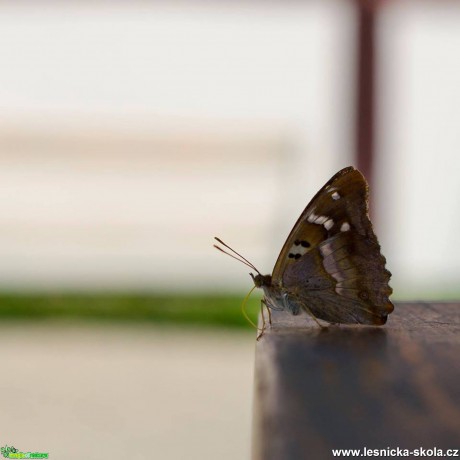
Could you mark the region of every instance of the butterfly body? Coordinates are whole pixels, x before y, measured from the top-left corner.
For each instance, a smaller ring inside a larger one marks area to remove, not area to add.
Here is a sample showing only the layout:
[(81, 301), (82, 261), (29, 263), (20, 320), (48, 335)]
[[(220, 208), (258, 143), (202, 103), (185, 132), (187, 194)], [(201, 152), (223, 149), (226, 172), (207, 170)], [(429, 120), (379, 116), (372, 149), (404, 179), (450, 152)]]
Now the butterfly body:
[(330, 323), (384, 325), (388, 314), (392, 312), (394, 307), (389, 299), (392, 289), (388, 284), (391, 274), (385, 267), (385, 259), (382, 255), (368, 215), (368, 185), (361, 173), (350, 166), (340, 171), (328, 181), (307, 206), (294, 226), (283, 247), (274, 268), (272, 275), (258, 275), (253, 278), (255, 285), (264, 290), (264, 302), (268, 308), (276, 310), (285, 310), (295, 315), (305, 311), (316, 318)]

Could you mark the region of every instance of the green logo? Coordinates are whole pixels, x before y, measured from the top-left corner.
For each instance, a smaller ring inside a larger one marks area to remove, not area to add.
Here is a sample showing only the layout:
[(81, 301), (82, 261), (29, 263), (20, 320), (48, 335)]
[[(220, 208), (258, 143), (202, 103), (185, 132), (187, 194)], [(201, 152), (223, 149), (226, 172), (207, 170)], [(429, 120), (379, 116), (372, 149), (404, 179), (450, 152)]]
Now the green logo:
[(49, 453), (35, 452), (21, 452), (13, 446), (6, 446), (0, 448), (1, 453), (4, 458), (17, 459), (49, 459)]

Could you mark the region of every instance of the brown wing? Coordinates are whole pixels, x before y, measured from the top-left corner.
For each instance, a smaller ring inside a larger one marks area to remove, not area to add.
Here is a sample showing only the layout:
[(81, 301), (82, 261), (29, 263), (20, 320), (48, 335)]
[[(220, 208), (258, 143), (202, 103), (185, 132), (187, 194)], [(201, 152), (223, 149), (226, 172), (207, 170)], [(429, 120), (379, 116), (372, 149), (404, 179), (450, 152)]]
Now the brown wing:
[(340, 171), (328, 181), (310, 202), (299, 218), (284, 245), (273, 271), (272, 281), (274, 285), (286, 290), (290, 299), (320, 318), (331, 322), (377, 324), (383, 324), (386, 320), (386, 315), (394, 309), (389, 297), (392, 291), (388, 284), (391, 274), (385, 268), (385, 259), (380, 252), (380, 247), (368, 215), (368, 185), (362, 174), (351, 166)]
[(361, 173), (352, 167), (347, 167), (335, 174), (320, 190), (309, 203), (298, 219), (287, 239), (276, 262), (272, 275), (273, 283), (278, 284), (282, 282), (282, 274), (289, 265), (296, 262), (300, 255), (306, 254), (328, 238), (340, 232), (341, 228), (345, 229), (348, 223), (350, 228), (362, 235), (375, 238), (368, 216), (368, 208), (367, 204), (368, 190), (367, 182)]
[(388, 314), (394, 310), (389, 297), (393, 291), (388, 284), (391, 274), (385, 267), (385, 259), (380, 252), (380, 247), (377, 241), (351, 231), (339, 233), (325, 241), (294, 263), (288, 266), (283, 275), (283, 287), (291, 300), (298, 304), (298, 307), (312, 313), (316, 317), (329, 322), (340, 323), (384, 324)]

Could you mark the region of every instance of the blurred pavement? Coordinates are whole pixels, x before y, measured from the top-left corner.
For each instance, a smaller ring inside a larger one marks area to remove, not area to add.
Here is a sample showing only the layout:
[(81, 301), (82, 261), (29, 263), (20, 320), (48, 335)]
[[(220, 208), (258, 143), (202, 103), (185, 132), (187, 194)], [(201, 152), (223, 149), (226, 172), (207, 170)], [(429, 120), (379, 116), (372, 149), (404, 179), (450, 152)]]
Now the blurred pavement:
[(12, 446), (24, 452), (30, 451), (49, 452), (51, 459), (84, 459), (117, 458), (173, 460), (232, 460), (249, 458), (250, 447), (253, 364), (255, 335), (248, 332), (175, 328), (152, 326), (49, 323), (30, 323), (12, 322), (0, 324), (0, 365), (2, 377), (0, 381), (0, 444)]

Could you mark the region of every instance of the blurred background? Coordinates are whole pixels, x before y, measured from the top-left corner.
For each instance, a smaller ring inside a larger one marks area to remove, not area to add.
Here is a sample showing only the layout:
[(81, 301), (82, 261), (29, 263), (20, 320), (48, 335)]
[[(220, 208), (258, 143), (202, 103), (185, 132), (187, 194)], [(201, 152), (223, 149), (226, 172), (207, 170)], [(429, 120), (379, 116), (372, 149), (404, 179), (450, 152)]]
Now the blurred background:
[[(338, 0), (275, 2), (133, 1), (1, 2), (0, 8), (0, 359), (2, 364), (0, 445), (13, 445), (20, 450), (49, 452), (51, 458), (99, 458), (103, 455), (115, 457), (177, 459), (237, 459), (250, 457), (252, 371), (255, 334), (240, 315), (240, 301), (252, 284), (247, 269), (212, 249), (213, 236), (219, 236), (268, 274), (293, 223), (316, 191), (339, 169), (352, 164), (363, 171), (371, 184), (371, 213), (392, 277), (395, 299), (451, 299), (459, 297), (460, 263), (459, 171), (460, 167), (460, 4), (451, 0), (373, 2)], [(255, 318), (259, 298), (256, 294), (248, 307)]]

